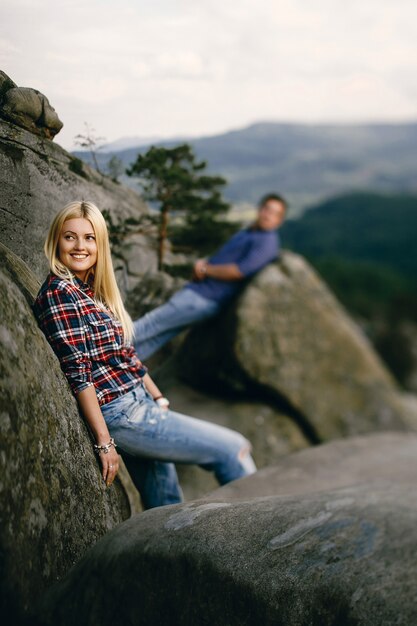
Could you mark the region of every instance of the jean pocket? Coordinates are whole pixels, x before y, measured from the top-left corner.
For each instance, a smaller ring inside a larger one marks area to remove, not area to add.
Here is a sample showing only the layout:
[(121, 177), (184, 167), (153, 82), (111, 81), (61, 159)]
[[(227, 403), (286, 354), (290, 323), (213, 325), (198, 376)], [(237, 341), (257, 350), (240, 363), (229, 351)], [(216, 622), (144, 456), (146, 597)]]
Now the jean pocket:
[(124, 404), (121, 408), (121, 412), (124, 417), (130, 422), (135, 422), (142, 421), (147, 410), (152, 404), (149, 400), (147, 396), (145, 391), (139, 388), (138, 392), (136, 392), (129, 402)]
[(130, 425), (138, 429), (146, 435), (154, 437), (165, 431), (168, 425), (166, 421), (169, 415), (169, 412), (159, 407), (154, 403), (147, 400), (144, 403), (138, 404), (134, 407), (129, 407), (129, 410), (124, 412), (124, 415)]
[(109, 406), (106, 409), (106, 405), (101, 407), (102, 414), (107, 425), (113, 424), (116, 420), (122, 416), (124, 412), (124, 408), (123, 403), (114, 403), (114, 406)]
[(113, 422), (118, 418), (125, 416), (131, 406), (135, 404), (135, 401), (130, 392), (119, 397), (101, 407), (101, 410), (106, 423), (108, 425)]

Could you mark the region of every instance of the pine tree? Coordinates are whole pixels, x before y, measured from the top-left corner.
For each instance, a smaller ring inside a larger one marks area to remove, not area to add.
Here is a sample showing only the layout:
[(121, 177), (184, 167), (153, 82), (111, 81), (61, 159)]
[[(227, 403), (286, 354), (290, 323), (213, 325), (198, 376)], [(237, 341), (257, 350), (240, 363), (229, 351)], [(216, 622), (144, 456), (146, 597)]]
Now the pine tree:
[[(190, 145), (183, 144), (172, 148), (157, 147), (153, 146), (144, 154), (139, 154), (136, 161), (127, 171), (129, 176), (139, 176), (139, 181), (146, 199), (157, 204), (160, 214), (158, 244), (158, 259), (159, 269), (163, 267), (165, 243), (169, 233), (174, 232), (176, 241), (181, 240), (181, 232), (190, 248), (201, 249), (201, 241), (208, 243), (206, 235), (210, 235), (210, 244), (219, 243), (213, 241), (214, 233), (229, 230), (229, 223), (218, 219), (229, 210), (229, 206), (222, 197), (219, 189), (226, 184), (226, 180), (219, 176), (209, 176), (204, 171), (208, 164), (204, 161), (197, 161)], [(171, 229), (169, 224), (171, 216), (182, 217), (182, 224)]]

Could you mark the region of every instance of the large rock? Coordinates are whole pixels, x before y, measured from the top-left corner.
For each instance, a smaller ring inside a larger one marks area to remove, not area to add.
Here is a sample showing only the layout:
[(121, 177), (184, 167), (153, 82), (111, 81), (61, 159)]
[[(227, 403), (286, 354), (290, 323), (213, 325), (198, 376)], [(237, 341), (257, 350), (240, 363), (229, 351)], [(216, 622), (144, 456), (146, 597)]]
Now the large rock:
[(53, 582), (62, 577), (96, 540), (130, 515), (129, 501), (119, 480), (109, 490), (105, 487), (86, 427), (80, 418), (76, 404), (54, 354), (38, 327), (30, 307), (39, 285), (29, 269), (12, 253), (0, 245), (1, 270), (0, 275), (0, 383), (0, 571), (1, 575), (0, 612), (3, 616), (11, 614), (9, 624), (18, 623), (20, 613), (30, 611), (34, 602)]
[(229, 502), (233, 500), (280, 495), (299, 495), (355, 485), (372, 481), (394, 482), (401, 485), (414, 484), (417, 471), (417, 435), (390, 432), (356, 437), (334, 441), (294, 453), (281, 458), (272, 465), (261, 470), (244, 480), (235, 481), (209, 494), (208, 499)]
[[(339, 468), (340, 454), (350, 454), (349, 441), (316, 448), (309, 452), (304, 489), (296, 495), (278, 495), (228, 503), (221, 496), (188, 504), (155, 509), (130, 519), (99, 541), (62, 582), (49, 593), (40, 612), (42, 624), (68, 626), (74, 621), (72, 606), (77, 608), (77, 626), (109, 626), (117, 623), (166, 626), (215, 624), (219, 626), (301, 626), (306, 625), (408, 626), (416, 622), (415, 587), (417, 548), (417, 436), (393, 436), (391, 458), (389, 440), (376, 437), (364, 441), (359, 455), (356, 441), (351, 455), (364, 463), (360, 478), (352, 463), (351, 486), (337, 487), (337, 480), (310, 493), (307, 467), (315, 474), (327, 458), (330, 472), (346, 484), (346, 465)], [(368, 449), (375, 449), (382, 444), (380, 461), (372, 467), (366, 458)], [(392, 469), (379, 480), (377, 471), (384, 463)], [(296, 454), (299, 461), (308, 451)]]
[(380, 361), (370, 344), (306, 261), (294, 254), (287, 252), (280, 263), (270, 265), (257, 275), (232, 306), (219, 317), (190, 333), (182, 347), (181, 370), (186, 379), (192, 383), (211, 389), (221, 386), (238, 391), (261, 392), (272, 400), (296, 421), (313, 442), (379, 430), (404, 429), (404, 411), (403, 400), (392, 378)]
[[(91, 200), (102, 210), (107, 209), (115, 218), (144, 217), (147, 211), (145, 204), (135, 192), (111, 181), (75, 158), (58, 145), (40, 138), (16, 125), (0, 120), (0, 242), (9, 247), (29, 265), (39, 280), (43, 280), (48, 267), (43, 252), (43, 245), (50, 223), (58, 210), (73, 200)], [(148, 235), (138, 233), (131, 236), (125, 244), (124, 248), (133, 273), (143, 273), (156, 270), (157, 264), (156, 252)], [(125, 289), (130, 289), (139, 278), (122, 275)]]
[(32, 88), (18, 87), (4, 72), (0, 71), (0, 116), (5, 118), (39, 136), (51, 139), (62, 129), (63, 125), (55, 110), (44, 95), (37, 90)]
[(185, 280), (178, 277), (173, 277), (162, 271), (145, 273), (129, 293), (126, 304), (133, 319), (137, 319), (157, 307), (167, 302), (170, 297), (185, 284)]

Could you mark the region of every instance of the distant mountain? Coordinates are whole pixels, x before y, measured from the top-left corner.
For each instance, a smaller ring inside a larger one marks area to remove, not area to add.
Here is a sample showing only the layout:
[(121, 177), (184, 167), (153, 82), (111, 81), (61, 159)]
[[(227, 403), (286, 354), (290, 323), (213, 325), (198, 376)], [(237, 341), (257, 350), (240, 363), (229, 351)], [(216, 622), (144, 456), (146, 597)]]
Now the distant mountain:
[[(246, 128), (214, 136), (186, 140), (193, 146), (198, 157), (208, 161), (210, 172), (223, 175), (229, 182), (225, 194), (233, 202), (256, 202), (265, 191), (277, 190), (287, 196), (296, 215), (305, 207), (333, 196), (357, 190), (368, 190), (380, 192), (417, 193), (417, 123), (391, 124), (320, 125), (271, 123), (257, 123)], [(135, 160), (138, 153), (146, 150), (148, 146), (141, 146), (98, 154), (100, 163), (104, 169), (110, 157), (115, 153), (127, 167)], [(181, 140), (159, 141), (158, 145), (173, 146)], [(89, 160), (88, 155), (84, 152), (75, 154), (85, 160)]]
[(102, 146), (101, 151), (105, 153), (113, 153), (118, 152), (132, 148), (137, 148), (143, 146), (147, 146), (153, 143), (159, 142), (163, 140), (159, 135), (154, 137), (124, 137), (109, 143)]

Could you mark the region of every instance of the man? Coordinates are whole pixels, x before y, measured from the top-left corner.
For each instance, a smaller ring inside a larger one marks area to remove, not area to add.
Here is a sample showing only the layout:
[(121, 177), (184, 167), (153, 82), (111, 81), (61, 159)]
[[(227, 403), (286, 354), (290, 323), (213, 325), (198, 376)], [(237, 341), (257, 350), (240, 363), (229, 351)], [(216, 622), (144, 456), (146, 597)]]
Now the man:
[(207, 260), (203, 259), (196, 260), (193, 271), (193, 280), (178, 292), (173, 295), (167, 303), (155, 309), (134, 322), (135, 346), (141, 359), (145, 359), (155, 353), (158, 349), (188, 326), (218, 314), (231, 298), (241, 289), (244, 280), (253, 275), (269, 263), (278, 257), (280, 245), (277, 229), (283, 223), (287, 208), (285, 199), (276, 194), (268, 194), (262, 198), (258, 206), (257, 218), (253, 224), (237, 233)]

